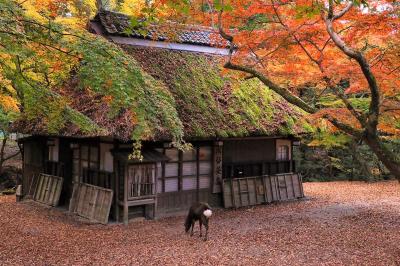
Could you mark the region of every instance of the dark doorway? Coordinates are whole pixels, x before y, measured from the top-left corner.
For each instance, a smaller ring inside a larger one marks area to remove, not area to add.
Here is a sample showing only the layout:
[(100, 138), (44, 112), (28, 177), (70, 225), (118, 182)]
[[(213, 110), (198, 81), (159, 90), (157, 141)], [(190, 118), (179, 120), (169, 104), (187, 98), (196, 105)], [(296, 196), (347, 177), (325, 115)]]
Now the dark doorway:
[(70, 140), (61, 138), (59, 144), (59, 162), (63, 164), (64, 166), (63, 176), (64, 180), (63, 184), (62, 191), (59, 203), (62, 206), (67, 206), (69, 203), (70, 198), (72, 194), (73, 185), (72, 178), (72, 150), (70, 146)]

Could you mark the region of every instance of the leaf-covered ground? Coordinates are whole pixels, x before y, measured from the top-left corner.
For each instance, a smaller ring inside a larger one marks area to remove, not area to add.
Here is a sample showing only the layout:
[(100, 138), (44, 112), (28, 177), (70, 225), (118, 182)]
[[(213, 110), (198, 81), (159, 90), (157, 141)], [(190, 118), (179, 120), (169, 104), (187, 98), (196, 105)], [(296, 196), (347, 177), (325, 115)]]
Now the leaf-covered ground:
[(34, 203), (14, 203), (14, 197), (6, 196), (0, 197), (0, 265), (52, 265), (66, 264), (119, 265), (124, 264), (139, 265), (196, 265), (200, 264), (219, 265), (305, 265), (400, 265), (400, 184), (396, 182), (388, 182), (369, 184), (357, 182), (336, 182), (334, 183), (304, 183), (305, 192), (309, 199), (304, 201), (259, 206), (251, 209), (229, 210), (216, 210), (212, 218), (209, 241), (203, 242), (197, 236), (191, 238), (183, 233), (183, 217), (170, 218), (153, 221), (133, 222), (126, 227), (122, 225), (95, 225), (82, 222), (60, 210), (41, 206)]

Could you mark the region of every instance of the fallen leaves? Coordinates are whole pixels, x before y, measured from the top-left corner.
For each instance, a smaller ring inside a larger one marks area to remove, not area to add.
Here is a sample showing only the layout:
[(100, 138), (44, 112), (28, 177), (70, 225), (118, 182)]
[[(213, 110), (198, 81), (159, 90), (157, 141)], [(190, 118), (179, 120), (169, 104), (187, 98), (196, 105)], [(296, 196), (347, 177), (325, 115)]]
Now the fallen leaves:
[(308, 200), (259, 206), (250, 209), (228, 210), (216, 210), (210, 222), (210, 240), (204, 243), (198, 236), (197, 226), (194, 238), (184, 234), (183, 222), (184, 217), (167, 218), (156, 221), (144, 221), (132, 223), (127, 226), (112, 224), (106, 226), (83, 223), (73, 216), (59, 209), (44, 207), (31, 202), (15, 203), (14, 196), (0, 196), (0, 261), (2, 265), (20, 264), (37, 265), (73, 264), (86, 265), (161, 265), (254, 265), (258, 264), (267, 265), (322, 265), (358, 264), (369, 265), (395, 265), (400, 262), (400, 185), (395, 182), (386, 182), (370, 184), (358, 182), (335, 182), (333, 183), (305, 183), (304, 187)]

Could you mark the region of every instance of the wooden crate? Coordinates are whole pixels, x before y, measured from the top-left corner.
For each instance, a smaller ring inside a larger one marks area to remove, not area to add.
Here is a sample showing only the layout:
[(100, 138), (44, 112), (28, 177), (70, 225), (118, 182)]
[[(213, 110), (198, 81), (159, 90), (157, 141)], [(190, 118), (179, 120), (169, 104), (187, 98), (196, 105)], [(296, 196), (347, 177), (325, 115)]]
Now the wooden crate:
[(69, 207), (69, 211), (92, 221), (101, 222), (99, 223), (107, 224), (108, 222), (110, 210), (113, 198), (113, 190), (100, 187), (84, 183), (74, 183), (73, 192), (71, 198)]
[(61, 177), (44, 174), (40, 174), (37, 181), (36, 186), (33, 197), (33, 200), (50, 206), (56, 206), (58, 205), (62, 189), (63, 182), (63, 178)]
[(224, 204), (225, 208), (235, 207), (235, 208), (279, 201), (289, 200), (304, 197), (301, 176), (294, 174), (282, 174), (282, 175), (251, 177), (231, 179), (224, 179), (222, 184)]

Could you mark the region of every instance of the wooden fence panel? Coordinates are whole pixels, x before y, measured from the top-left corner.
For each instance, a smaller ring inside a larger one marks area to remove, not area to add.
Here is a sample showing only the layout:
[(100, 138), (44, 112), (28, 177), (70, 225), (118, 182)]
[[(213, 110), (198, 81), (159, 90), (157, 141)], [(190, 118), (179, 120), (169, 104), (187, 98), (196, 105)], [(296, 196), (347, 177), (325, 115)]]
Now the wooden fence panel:
[(286, 174), (282, 175), (266, 176), (229, 179), (222, 180), (223, 198), (225, 208), (235, 207), (235, 208), (279, 201), (289, 200), (303, 197), (304, 196), (302, 188), (302, 181), (300, 176), (296, 174)]
[(33, 196), (33, 200), (50, 206), (56, 206), (58, 205), (61, 193), (63, 181), (62, 177), (55, 176), (44, 174), (39, 174), (37, 184)]
[(100, 187), (84, 183), (74, 183), (73, 193), (70, 202), (69, 211), (78, 215), (86, 218), (92, 221), (96, 221), (107, 225), (113, 197), (113, 192), (111, 189), (107, 189)]
[(230, 185), (230, 183), (225, 179), (223, 179), (222, 182), (223, 200), (225, 208), (228, 208), (233, 207), (232, 196), (232, 191)]

